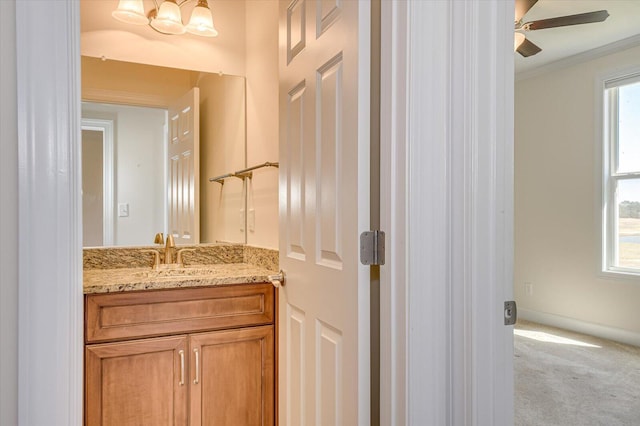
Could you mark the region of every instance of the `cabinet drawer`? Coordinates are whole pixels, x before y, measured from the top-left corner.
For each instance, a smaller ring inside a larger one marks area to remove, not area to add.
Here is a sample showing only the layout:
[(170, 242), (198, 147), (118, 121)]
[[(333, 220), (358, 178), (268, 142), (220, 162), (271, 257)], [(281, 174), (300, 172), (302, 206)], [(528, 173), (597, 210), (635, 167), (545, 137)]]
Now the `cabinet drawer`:
[(270, 284), (249, 284), (243, 285), (133, 292), (87, 295), (85, 300), (86, 342), (100, 342), (154, 336), (268, 324), (272, 324), (274, 320), (274, 287)]

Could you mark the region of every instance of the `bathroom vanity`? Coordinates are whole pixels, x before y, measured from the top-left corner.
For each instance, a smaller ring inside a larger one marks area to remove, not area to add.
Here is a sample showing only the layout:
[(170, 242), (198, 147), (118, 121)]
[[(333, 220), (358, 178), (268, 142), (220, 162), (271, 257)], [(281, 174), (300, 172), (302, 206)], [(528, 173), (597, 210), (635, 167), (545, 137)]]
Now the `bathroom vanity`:
[(275, 424), (275, 382), (276, 290), (268, 279), (273, 270), (244, 262), (244, 257), (241, 262), (191, 265), (175, 269), (159, 270), (143, 267), (85, 269), (85, 425), (193, 425), (212, 424), (241, 426), (258, 425), (271, 426)]

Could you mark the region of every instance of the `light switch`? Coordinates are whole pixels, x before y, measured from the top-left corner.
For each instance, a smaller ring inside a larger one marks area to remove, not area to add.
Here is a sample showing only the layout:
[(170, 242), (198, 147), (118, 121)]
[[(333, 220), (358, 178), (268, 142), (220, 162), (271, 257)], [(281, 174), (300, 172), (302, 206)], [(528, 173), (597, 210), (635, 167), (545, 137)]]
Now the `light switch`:
[(118, 206), (118, 216), (121, 217), (128, 217), (129, 215), (129, 204), (127, 203), (119, 203)]
[(247, 217), (248, 224), (248, 228), (250, 232), (255, 232), (255, 210), (252, 208), (248, 210), (248, 219)]

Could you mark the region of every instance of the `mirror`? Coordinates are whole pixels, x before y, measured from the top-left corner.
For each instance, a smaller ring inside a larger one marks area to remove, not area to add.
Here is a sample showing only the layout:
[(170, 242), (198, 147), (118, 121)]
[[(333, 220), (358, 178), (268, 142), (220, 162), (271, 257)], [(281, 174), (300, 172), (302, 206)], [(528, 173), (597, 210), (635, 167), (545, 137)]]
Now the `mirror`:
[[(167, 149), (173, 116), (168, 112), (174, 102), (195, 87), (200, 95), (197, 104), (199, 123), (194, 131), (199, 137), (199, 147), (192, 150), (194, 180), (186, 179), (183, 184), (199, 196), (199, 207), (187, 214), (185, 220), (193, 222), (196, 230), (190, 243), (246, 243), (246, 182), (241, 179), (225, 179), (224, 184), (209, 182), (209, 178), (246, 168), (246, 107), (244, 77), (215, 74), (95, 58), (82, 56), (83, 196), (83, 223), (85, 246), (150, 246), (157, 232), (167, 233), (170, 228), (168, 210), (171, 204), (170, 176), (187, 173), (190, 167), (171, 168)], [(178, 209), (184, 213), (192, 203), (186, 203)]]

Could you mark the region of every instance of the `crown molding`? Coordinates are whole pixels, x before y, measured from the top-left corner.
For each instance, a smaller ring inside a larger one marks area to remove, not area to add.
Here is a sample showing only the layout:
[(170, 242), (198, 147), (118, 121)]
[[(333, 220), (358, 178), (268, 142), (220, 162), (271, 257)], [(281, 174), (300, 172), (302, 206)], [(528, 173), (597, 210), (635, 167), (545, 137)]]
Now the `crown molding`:
[(562, 69), (592, 60), (615, 53), (638, 46), (640, 45), (640, 34), (602, 46), (574, 55), (528, 70), (516, 73), (515, 78), (516, 82), (536, 77), (546, 73)]

